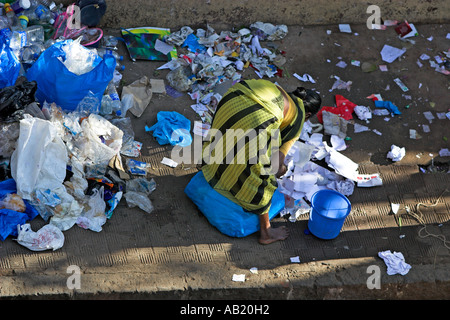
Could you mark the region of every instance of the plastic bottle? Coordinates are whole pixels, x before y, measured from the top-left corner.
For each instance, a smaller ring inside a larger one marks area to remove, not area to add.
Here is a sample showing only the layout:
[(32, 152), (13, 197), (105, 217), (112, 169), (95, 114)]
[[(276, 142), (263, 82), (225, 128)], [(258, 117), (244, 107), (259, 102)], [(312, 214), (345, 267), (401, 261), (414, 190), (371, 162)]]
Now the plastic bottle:
[(27, 45), (30, 45), (37, 42), (42, 44), (45, 40), (44, 30), (43, 26), (39, 25), (34, 25), (25, 29), (27, 41)]
[(5, 16), (0, 15), (0, 30), (2, 29), (9, 28), (9, 23), (7, 17)]
[(21, 15), (18, 17), (21, 27), (23, 28), (21, 29), (26, 29), (28, 27), (29, 19), (26, 15)]
[(123, 56), (120, 56), (116, 51), (106, 48), (100, 48), (96, 50), (97, 55), (103, 58), (105, 54), (110, 54), (114, 56), (116, 60), (116, 65), (115, 69), (118, 71), (123, 71), (125, 70), (125, 66), (120, 63), (120, 61), (123, 61)]
[(121, 117), (125, 117), (127, 112), (134, 104), (134, 98), (132, 94), (125, 94), (121, 102), (121, 110), (115, 113)]
[(52, 11), (56, 10), (57, 6), (56, 6), (55, 2), (54, 2), (50, 0), (40, 0), (40, 3), (50, 9), (50, 11)]
[(110, 96), (108, 95), (104, 95), (102, 98), (100, 109), (100, 112), (98, 112), (102, 115), (108, 115), (112, 114), (112, 100)]
[(123, 71), (125, 70), (125, 66), (120, 63), (120, 62), (116, 60), (117, 61), (115, 69), (119, 71)]
[(123, 56), (120, 56), (116, 51), (106, 48), (99, 48), (98, 50), (97, 48), (97, 53), (102, 59), (105, 54), (109, 54), (113, 55), (116, 59), (118, 61), (123, 61)]
[(48, 22), (49, 24), (53, 25), (55, 22), (52, 12), (44, 5), (38, 2), (35, 2), (36, 6), (34, 11), (37, 17), (40, 21)]
[(10, 5), (12, 9), (15, 13), (16, 14), (22, 13), (25, 10), (29, 9), (31, 5), (30, 0), (18, 0), (14, 2), (10, 4)]
[(29, 46), (24, 47), (22, 53), (22, 61), (25, 63), (32, 63), (36, 61), (44, 50), (45, 50), (45, 47), (40, 43), (36, 42)]
[(26, 46), (27, 44), (27, 36), (25, 32), (23, 31), (14, 31), (11, 33), (10, 42), (10, 47), (18, 58), (20, 59), (21, 58), (21, 54), (22, 48)]
[(19, 30), (22, 28), (20, 23), (14, 11), (9, 3), (4, 4), (4, 8), (8, 22), (9, 26), (12, 31)]
[[(122, 106), (119, 96), (115, 87), (112, 83), (109, 83), (106, 90), (107, 94), (111, 99), (112, 112), (117, 115), (120, 115), (120, 113)], [(116, 113), (119, 112), (119, 114)]]

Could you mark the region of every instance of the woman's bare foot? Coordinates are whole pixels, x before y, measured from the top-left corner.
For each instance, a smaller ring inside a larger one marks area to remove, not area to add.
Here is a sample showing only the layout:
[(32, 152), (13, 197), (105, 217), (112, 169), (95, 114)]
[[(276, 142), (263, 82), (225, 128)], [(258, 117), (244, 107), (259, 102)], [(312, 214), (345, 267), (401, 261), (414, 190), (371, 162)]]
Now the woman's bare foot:
[(260, 228), (260, 233), (259, 244), (269, 244), (277, 241), (284, 240), (288, 237), (288, 229), (284, 226), (276, 228), (272, 228), (270, 222), (268, 213), (264, 213), (259, 216)]
[(288, 229), (284, 226), (276, 228), (269, 227), (269, 228), (265, 230), (261, 229), (261, 235), (260, 233), (259, 243), (262, 244), (270, 244), (277, 241), (285, 240), (288, 236)]

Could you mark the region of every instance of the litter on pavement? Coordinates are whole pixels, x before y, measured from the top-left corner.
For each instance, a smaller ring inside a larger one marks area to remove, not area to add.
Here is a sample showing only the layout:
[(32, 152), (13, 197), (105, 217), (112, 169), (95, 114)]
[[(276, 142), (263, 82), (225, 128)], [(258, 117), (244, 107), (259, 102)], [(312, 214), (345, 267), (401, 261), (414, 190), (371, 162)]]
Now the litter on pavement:
[[(0, 161), (2, 172), (0, 183), (0, 237), (2, 241), (11, 235), (20, 244), (35, 251), (60, 249), (64, 243), (64, 232), (75, 226), (98, 233), (106, 223), (113, 223), (114, 212), (122, 201), (149, 214), (155, 209), (149, 195), (157, 188), (155, 180), (147, 178), (151, 164), (135, 159), (140, 156), (143, 144), (135, 139), (130, 119), (142, 117), (155, 95), (167, 95), (173, 98), (188, 95), (193, 102), (190, 107), (199, 117), (194, 123), (176, 111), (160, 111), (156, 123), (145, 127), (161, 145), (189, 147), (193, 138), (191, 134), (206, 137), (218, 104), (229, 87), (241, 80), (244, 71), (249, 70), (259, 78), (277, 79), (286, 76), (287, 52), (280, 49), (279, 44), (288, 34), (288, 27), (259, 21), (232, 31), (217, 31), (209, 25), (195, 30), (186, 25), (174, 32), (166, 28), (121, 28), (122, 37), (107, 35), (97, 26), (106, 9), (105, 1), (98, 1), (99, 11), (90, 23), (70, 32), (66, 26), (74, 14), (73, 7), (53, 3), (49, 7), (32, 0), (29, 7), (14, 11), (2, 1), (1, 10), (8, 14), (0, 15), (0, 130)], [(329, 92), (337, 91), (334, 106), (323, 106), (318, 115), (319, 124), (306, 121), (300, 138), (286, 156), (287, 173), (278, 179), (279, 189), (290, 201), (281, 212), (293, 222), (311, 210), (310, 201), (316, 191), (327, 189), (351, 196), (356, 187), (376, 187), (383, 184), (380, 172), (359, 173), (359, 164), (343, 154), (350, 139), (349, 125), (353, 125), (354, 133), (371, 131), (380, 137), (380, 128), (370, 128), (373, 116), (402, 116), (398, 102), (384, 99), (377, 92), (359, 102), (350, 101), (342, 95), (354, 88), (357, 83), (333, 74), (328, 77), (333, 82)], [(340, 57), (335, 65), (342, 71), (357, 67), (366, 74), (380, 70), (386, 72), (408, 52), (407, 45), (413, 45), (418, 32), (412, 23), (386, 20), (384, 25), (374, 28), (386, 31), (393, 26), (403, 46), (385, 44), (379, 53), (384, 64), (378, 65), (352, 58), (345, 61)], [(144, 76), (125, 86), (121, 85), (125, 57), (118, 55), (117, 48), (123, 41), (132, 61), (144, 60), (162, 63), (156, 70), (168, 70), (165, 79)], [(417, 58), (417, 66), (422, 67), (427, 64), (442, 77), (449, 74), (449, 51), (430, 55), (423, 53)], [(388, 265), (388, 273), (406, 274), (409, 268), (400, 254), (379, 253)], [(430, 132), (433, 122), (450, 120), (449, 110), (439, 113), (428, 111), (423, 114), (428, 123), (421, 125), (424, 133)], [(292, 74), (299, 83), (318, 84), (319, 78), (300, 70)], [(386, 157), (395, 162), (401, 161), (407, 151), (393, 144)], [(34, 232), (28, 223), (39, 216), (48, 224)], [(392, 81), (404, 92), (410, 91), (407, 80), (396, 76)], [(350, 36), (358, 36), (348, 24), (339, 24), (339, 31)], [(180, 164), (165, 156), (160, 163), (174, 169)], [(147, 38), (157, 35), (153, 48), (142, 49)], [(421, 137), (413, 128), (405, 138), (417, 139)], [(233, 281), (245, 281), (245, 275), (233, 275)], [(449, 157), (448, 148), (442, 148), (438, 155)], [(292, 262), (300, 262), (300, 257), (293, 257)], [(36, 15), (38, 6), (44, 14)], [(328, 167), (317, 165), (323, 160)]]

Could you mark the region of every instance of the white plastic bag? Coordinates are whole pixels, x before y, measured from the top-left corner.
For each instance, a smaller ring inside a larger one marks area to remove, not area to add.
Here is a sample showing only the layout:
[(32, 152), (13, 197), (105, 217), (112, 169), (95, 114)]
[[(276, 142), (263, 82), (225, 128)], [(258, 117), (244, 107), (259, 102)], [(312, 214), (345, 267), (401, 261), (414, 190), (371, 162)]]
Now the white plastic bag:
[(20, 132), (17, 147), (11, 158), (11, 173), (17, 185), (17, 192), (23, 199), (32, 200), (32, 195), (35, 190), (40, 189), (46, 190), (48, 189), (53, 190), (61, 187), (66, 175), (66, 168), (68, 157), (66, 147), (63, 141), (59, 135), (55, 126), (49, 121), (31, 117), (27, 117), (20, 121)]
[(77, 225), (83, 228), (98, 232), (102, 231), (102, 226), (106, 223), (107, 217), (105, 212), (106, 208), (106, 204), (103, 197), (104, 193), (104, 188), (101, 186), (100, 190), (94, 189), (94, 194), (90, 196), (88, 201), (86, 207), (88, 207), (88, 211), (84, 212), (78, 217), (77, 221)]
[(23, 225), (18, 225), (18, 236), (16, 240), (21, 245), (26, 247), (31, 250), (36, 251), (42, 251), (51, 249), (54, 251), (62, 247), (64, 243), (64, 236), (62, 232), (56, 227), (50, 224), (46, 225), (36, 232), (32, 231), (30, 224), (25, 224)]
[(104, 118), (96, 114), (91, 113), (87, 119), (83, 120), (81, 126), (83, 130), (81, 137), (77, 141), (78, 148), (81, 150), (83, 157), (89, 159), (94, 164), (102, 164), (106, 166), (113, 157), (119, 153), (122, 147), (123, 131)]

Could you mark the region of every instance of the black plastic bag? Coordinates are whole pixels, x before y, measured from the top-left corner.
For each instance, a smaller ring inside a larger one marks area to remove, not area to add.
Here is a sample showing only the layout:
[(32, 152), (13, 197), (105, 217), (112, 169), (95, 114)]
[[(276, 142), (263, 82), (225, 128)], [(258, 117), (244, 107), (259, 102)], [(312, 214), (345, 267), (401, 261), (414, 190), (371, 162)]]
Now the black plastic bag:
[(30, 82), (25, 80), (23, 83), (13, 86), (6, 87), (0, 90), (0, 119), (6, 121), (12, 120), (16, 121), (18, 116), (19, 118), (27, 106), (35, 101), (35, 93), (37, 89), (37, 83), (34, 81)]

